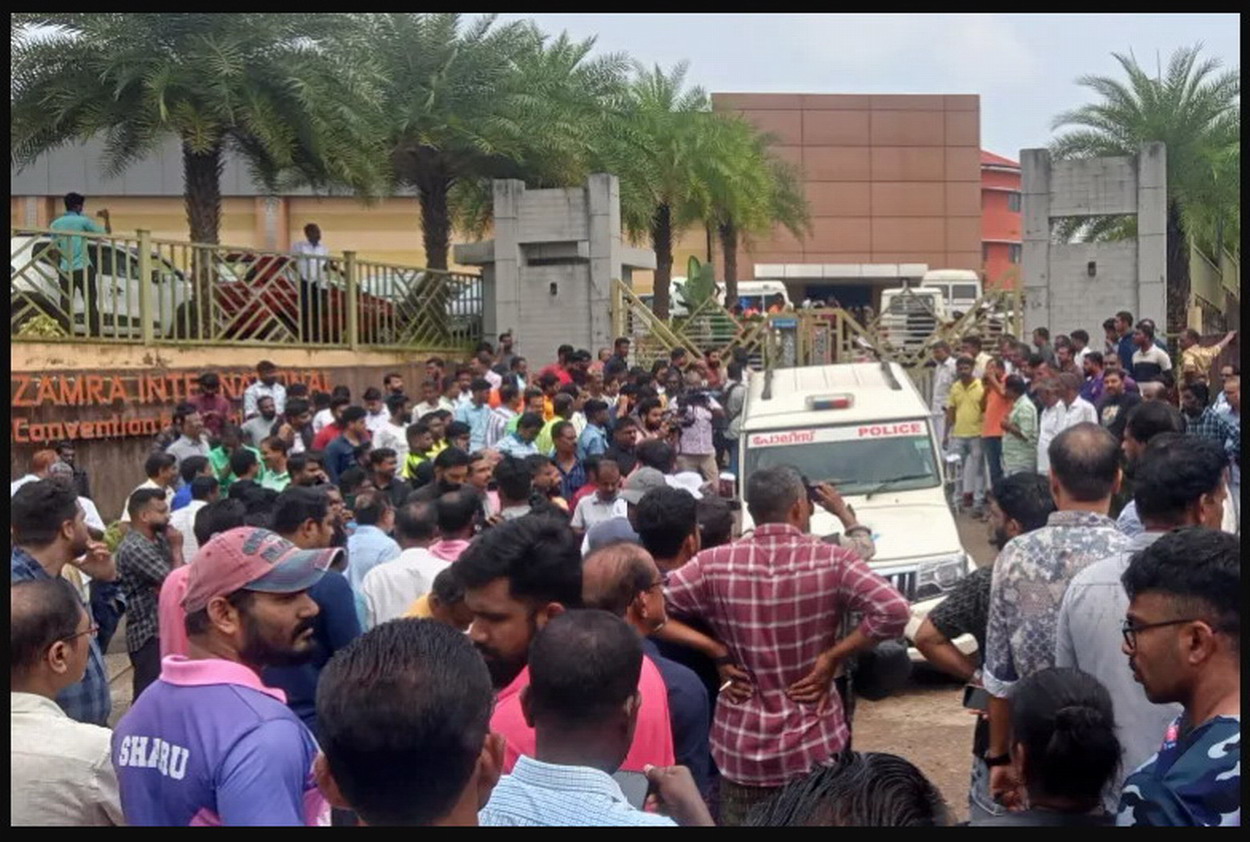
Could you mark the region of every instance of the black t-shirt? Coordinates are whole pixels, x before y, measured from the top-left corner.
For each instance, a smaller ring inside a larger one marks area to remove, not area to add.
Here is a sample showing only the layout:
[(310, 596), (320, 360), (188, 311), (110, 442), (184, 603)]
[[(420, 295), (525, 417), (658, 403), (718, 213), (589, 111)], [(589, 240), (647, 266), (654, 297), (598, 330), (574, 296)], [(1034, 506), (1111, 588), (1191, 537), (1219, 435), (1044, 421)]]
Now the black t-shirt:
[(625, 451), (620, 449), (618, 445), (614, 444), (606, 450), (603, 458), (614, 461), (618, 464), (622, 478), (632, 473), (637, 463), (637, 457), (635, 451)]
[(1138, 394), (1128, 392), (1118, 395), (1104, 395), (1097, 405), (1097, 410), (1100, 424), (1115, 436), (1117, 440), (1122, 440), (1129, 413), (1136, 406), (1142, 402), (1142, 397)]
[[(980, 653), (985, 653), (992, 574), (992, 567), (984, 567), (975, 571), (962, 580), (946, 598), (928, 614), (928, 618), (939, 632), (951, 641), (964, 634), (971, 634), (976, 641)], [(989, 744), (988, 720), (979, 716), (974, 732), (973, 753), (978, 756), (983, 756)]]

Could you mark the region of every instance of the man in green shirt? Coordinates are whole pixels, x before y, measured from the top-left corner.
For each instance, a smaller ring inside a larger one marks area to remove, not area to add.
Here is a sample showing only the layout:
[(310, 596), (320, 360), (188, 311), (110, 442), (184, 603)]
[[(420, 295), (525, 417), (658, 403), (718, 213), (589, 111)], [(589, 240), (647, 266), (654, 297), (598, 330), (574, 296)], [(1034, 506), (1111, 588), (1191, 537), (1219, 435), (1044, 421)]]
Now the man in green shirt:
[[(59, 236), (54, 239), (54, 246), (60, 256), (59, 275), (58, 279), (61, 295), (61, 304), (68, 320), (70, 334), (74, 329), (74, 294), (81, 292), (90, 337), (100, 336), (100, 305), (96, 281), (96, 272), (91, 253), (95, 249), (88, 249), (85, 236)], [(101, 209), (97, 214), (104, 222), (103, 227), (84, 214), (85, 197), (72, 191), (64, 197), (66, 212), (49, 224), (52, 231), (84, 233), (111, 234), (111, 224), (108, 209)]]
[(1012, 405), (1003, 424), (1002, 462), (1004, 475), (1037, 471), (1038, 416), (1036, 408), (1027, 395), (1027, 384), (1017, 374), (1008, 377), (1004, 383), (1006, 394)]
[(242, 445), (242, 433), (240, 427), (234, 424), (226, 424), (223, 428), (220, 444), (210, 451), (209, 458), (220, 482), (223, 495), (237, 478), (232, 471), (230, 463), (231, 457), (236, 450), (243, 449), (252, 451), (256, 456), (258, 461), (262, 461), (262, 453), (254, 447)]
[(280, 493), (286, 489), (291, 480), (287, 462), (288, 447), (285, 441), (275, 436), (271, 436), (262, 440), (260, 449), (262, 465), (260, 481), (261, 487), (270, 488)]

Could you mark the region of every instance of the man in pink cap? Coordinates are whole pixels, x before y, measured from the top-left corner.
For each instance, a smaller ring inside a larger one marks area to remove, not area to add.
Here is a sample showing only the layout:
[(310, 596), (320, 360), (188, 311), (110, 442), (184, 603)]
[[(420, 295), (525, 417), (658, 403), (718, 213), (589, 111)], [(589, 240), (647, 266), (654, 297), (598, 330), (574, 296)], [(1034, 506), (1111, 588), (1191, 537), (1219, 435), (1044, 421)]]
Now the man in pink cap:
[(190, 657), (170, 656), (163, 660), (161, 674), (117, 725), (112, 741), (112, 759), (118, 775), (126, 824), (152, 826), (224, 825), (229, 826), (279, 826), (328, 824), (328, 807), (319, 794), (311, 772), (318, 749), (314, 737), (285, 703), (284, 692), (264, 686), (259, 675), (263, 667), (300, 663), (314, 655), (313, 621), (319, 609), (306, 590), (319, 581), (341, 549), (302, 550), (269, 530), (241, 526), (219, 534), (202, 546), (190, 571), (184, 601)]

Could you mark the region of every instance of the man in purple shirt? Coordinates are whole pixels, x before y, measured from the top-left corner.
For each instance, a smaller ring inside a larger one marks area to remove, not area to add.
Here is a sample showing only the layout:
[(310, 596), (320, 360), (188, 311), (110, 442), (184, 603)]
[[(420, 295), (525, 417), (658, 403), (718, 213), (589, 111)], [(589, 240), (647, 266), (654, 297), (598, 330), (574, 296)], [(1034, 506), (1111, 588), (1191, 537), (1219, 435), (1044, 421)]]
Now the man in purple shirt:
[(127, 824), (137, 826), (291, 826), (329, 824), (328, 807), (316, 788), (312, 769), (318, 750), (314, 737), (285, 703), (285, 693), (262, 684), (259, 671), (265, 666), (297, 663), (313, 654), (313, 625), (318, 609), (307, 593), (342, 550), (302, 550), (269, 530), (241, 526), (219, 534), (203, 546), (192, 565), (183, 602), (190, 657), (165, 657), (161, 674), (118, 723), (111, 746)]

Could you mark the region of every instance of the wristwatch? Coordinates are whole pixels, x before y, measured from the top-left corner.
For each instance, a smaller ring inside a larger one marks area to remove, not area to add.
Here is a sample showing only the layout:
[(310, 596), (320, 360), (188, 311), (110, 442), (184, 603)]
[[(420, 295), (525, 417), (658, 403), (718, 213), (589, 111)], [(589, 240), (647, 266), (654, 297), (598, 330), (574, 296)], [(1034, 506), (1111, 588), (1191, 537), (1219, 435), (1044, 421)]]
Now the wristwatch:
[(1009, 753), (995, 756), (992, 756), (987, 753), (983, 758), (984, 761), (987, 767), (1005, 766), (1010, 764), (1011, 760)]

